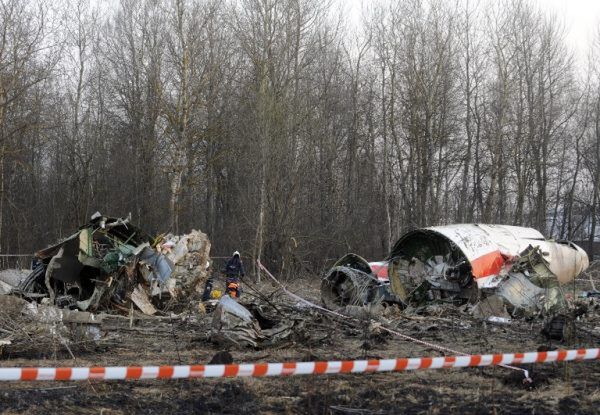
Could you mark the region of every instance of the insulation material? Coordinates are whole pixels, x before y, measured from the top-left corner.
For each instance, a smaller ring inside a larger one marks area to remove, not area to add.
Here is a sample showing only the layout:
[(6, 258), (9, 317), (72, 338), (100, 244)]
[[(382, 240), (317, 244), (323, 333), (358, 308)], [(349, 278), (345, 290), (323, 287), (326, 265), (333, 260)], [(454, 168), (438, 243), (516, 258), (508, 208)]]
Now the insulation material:
[(211, 244), (206, 234), (196, 230), (192, 230), (189, 234), (178, 236), (169, 235), (164, 238), (168, 244), (167, 246), (162, 245), (159, 250), (174, 264), (174, 268), (171, 277), (177, 281), (177, 285), (189, 295), (193, 293), (202, 293), (209, 276), (209, 273), (207, 265), (210, 260), (210, 252)]

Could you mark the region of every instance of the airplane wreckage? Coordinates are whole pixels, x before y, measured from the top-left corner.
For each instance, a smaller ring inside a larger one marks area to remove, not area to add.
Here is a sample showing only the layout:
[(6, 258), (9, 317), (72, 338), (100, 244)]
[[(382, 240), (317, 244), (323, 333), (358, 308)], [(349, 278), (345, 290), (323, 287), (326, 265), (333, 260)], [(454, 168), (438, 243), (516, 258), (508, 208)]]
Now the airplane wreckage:
[(153, 315), (159, 310), (168, 310), (178, 299), (193, 293), (202, 293), (208, 274), (207, 264), (209, 260), (210, 243), (206, 235), (196, 230), (184, 236), (167, 235), (163, 237), (153, 238), (141, 229), (131, 224), (129, 219), (107, 217), (97, 213), (91, 217), (90, 222), (80, 227), (78, 231), (55, 245), (39, 251), (35, 255), (35, 264), (31, 272), (12, 292), (28, 300), (64, 308), (77, 309), (84, 311), (98, 311), (119, 308), (126, 312), (133, 305), (146, 315)]
[[(53, 338), (58, 335), (64, 344), (70, 343), (72, 334), (67, 327), (84, 324), (83, 336), (87, 340), (100, 341), (100, 331), (115, 324), (112, 315), (127, 314), (133, 322), (134, 314), (139, 318), (139, 313), (150, 316), (186, 319), (193, 303), (200, 314), (205, 314), (208, 306), (214, 310), (210, 338), (214, 343), (241, 346), (264, 347), (289, 336), (300, 329), (303, 321), (276, 319), (252, 303), (246, 308), (227, 295), (204, 302), (203, 298), (207, 288), (213, 295), (212, 289), (210, 259), (211, 244), (206, 234), (195, 230), (182, 236), (168, 235), (152, 237), (140, 228), (130, 223), (130, 219), (109, 217), (96, 213), (91, 218), (90, 222), (80, 227), (78, 231), (54, 245), (36, 252), (33, 269), (30, 273), (12, 279), (16, 284), (0, 284), (0, 308), (11, 308), (11, 319), (23, 321), (36, 332), (49, 334)], [(0, 345), (13, 345), (12, 351), (24, 350), (25, 336), (20, 332), (0, 339)], [(157, 328), (161, 320), (157, 318)]]
[[(322, 302), (330, 309), (386, 303), (414, 309), (435, 302), (444, 302), (466, 307), (475, 317), (498, 322), (508, 322), (512, 318), (541, 315), (550, 317), (550, 329), (558, 339), (564, 337), (569, 307), (564, 287), (589, 266), (587, 254), (574, 243), (547, 240), (535, 229), (501, 225), (462, 224), (418, 229), (407, 233), (400, 238), (384, 261), (370, 263), (354, 253), (341, 258), (322, 279), (321, 290)], [(169, 315), (186, 310), (194, 303), (206, 313), (203, 295), (210, 285), (210, 242), (205, 234), (196, 230), (181, 236), (167, 235), (154, 238), (125, 219), (108, 217), (97, 213), (76, 232), (57, 244), (36, 252), (34, 269), (9, 291), (24, 300), (37, 315), (55, 314), (63, 320), (88, 318), (90, 324), (96, 324), (97, 316), (109, 314), (132, 314), (136, 309), (146, 315)], [(217, 344), (240, 346), (264, 347), (303, 332), (304, 319), (300, 316), (284, 318), (254, 304), (243, 305), (227, 296), (219, 295), (205, 304), (213, 309), (210, 339)]]
[(321, 293), (324, 304), (333, 309), (351, 305), (364, 305), (380, 301), (415, 307), (434, 301), (450, 302), (459, 305), (470, 304), (473, 316), (494, 321), (508, 321), (513, 317), (540, 315), (558, 315), (567, 311), (567, 301), (563, 287), (590, 266), (586, 252), (573, 243), (547, 240), (536, 229), (504, 225), (459, 224), (419, 229), (408, 232), (398, 240), (385, 261), (369, 263), (358, 255), (348, 254), (335, 263), (322, 280)]

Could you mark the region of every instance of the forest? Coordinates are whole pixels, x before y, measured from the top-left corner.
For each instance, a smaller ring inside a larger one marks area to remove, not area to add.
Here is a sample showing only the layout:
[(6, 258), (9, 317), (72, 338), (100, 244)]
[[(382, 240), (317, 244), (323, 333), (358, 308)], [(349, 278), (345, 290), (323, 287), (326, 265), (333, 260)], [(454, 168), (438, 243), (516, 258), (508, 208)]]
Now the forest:
[(373, 259), (384, 258), (399, 235), (413, 228), (454, 223), (499, 223), (534, 227), (550, 238), (593, 242), (600, 223), (600, 37), (596, 36), (585, 57), (579, 59), (566, 40), (567, 28), (560, 18), (528, 0), (472, 1), (411, 0), (365, 2), (357, 27), (336, 0), (124, 0), (111, 2), (28, 0), (0, 0), (0, 254), (28, 254), (70, 235), (95, 212), (130, 218), (149, 232), (181, 234), (197, 228), (210, 235), (214, 255), (229, 255), (235, 249), (251, 261), (259, 258), (273, 270), (287, 276), (321, 270), (327, 262), (351, 251)]

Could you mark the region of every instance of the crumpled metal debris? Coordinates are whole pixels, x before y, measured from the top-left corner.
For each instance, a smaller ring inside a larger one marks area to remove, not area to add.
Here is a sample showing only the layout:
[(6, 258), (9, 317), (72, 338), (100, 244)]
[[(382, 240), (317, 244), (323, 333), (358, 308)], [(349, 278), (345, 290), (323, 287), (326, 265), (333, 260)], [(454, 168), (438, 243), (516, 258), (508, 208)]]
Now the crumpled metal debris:
[(267, 313), (261, 305), (251, 304), (246, 308), (228, 295), (224, 295), (220, 300), (213, 313), (212, 325), (210, 335), (212, 341), (222, 346), (248, 347), (248, 346), (256, 348), (273, 346), (289, 338), (293, 335), (301, 333), (304, 325), (304, 319), (295, 319), (289, 316), (285, 318), (277, 318)]
[(392, 301), (394, 297), (388, 288), (389, 282), (387, 278), (387, 267), (382, 263), (368, 263), (365, 259), (355, 254), (351, 253), (346, 255), (336, 262), (321, 281), (321, 298), (326, 307), (333, 309), (349, 306), (360, 306), (385, 300)]
[(164, 309), (183, 296), (201, 292), (208, 275), (205, 265), (209, 259), (210, 242), (204, 233), (194, 230), (189, 234), (181, 236), (170, 236), (157, 240), (138, 227), (131, 224), (129, 218), (114, 218), (95, 213), (88, 224), (82, 226), (77, 232), (53, 246), (37, 252), (38, 266), (18, 286), (14, 292), (31, 301), (46, 301), (61, 308), (77, 308), (84, 311), (113, 310), (129, 311), (131, 303), (145, 314), (154, 315), (159, 310)]
[(211, 340), (216, 343), (222, 345), (247, 346), (258, 347), (259, 342), (265, 338), (262, 334), (258, 320), (253, 316), (251, 312), (229, 296), (227, 295), (221, 298), (213, 314), (211, 333)]
[(3, 281), (0, 281), (0, 295), (6, 295), (12, 293), (12, 292), (15, 288), (15, 287)]
[[(411, 305), (415, 306), (436, 300), (451, 301), (457, 304), (473, 303), (473, 314), (484, 319), (495, 317), (507, 322), (512, 317), (539, 314), (555, 314), (566, 308), (567, 302), (561, 286), (570, 282), (590, 265), (585, 251), (573, 243), (547, 240), (535, 229), (503, 225), (461, 224), (413, 230), (402, 236), (394, 246), (386, 262), (389, 285), (374, 277), (365, 260), (350, 263), (351, 272), (341, 269), (344, 278), (339, 277), (339, 261), (323, 279), (322, 288), (323, 301), (327, 306), (347, 304), (350, 296), (357, 305), (369, 304), (376, 297), (375, 290), (388, 290), (394, 296), (378, 295), (386, 301), (398, 302), (405, 306)], [(364, 287), (357, 296), (357, 287)]]
[(482, 320), (488, 320), (493, 317), (498, 318), (506, 319), (510, 319), (510, 315), (506, 309), (506, 305), (504, 301), (500, 296), (496, 295), (491, 295), (477, 302), (472, 309), (471, 313), (473, 316)]
[(131, 294), (131, 300), (143, 313), (148, 315), (152, 315), (156, 314), (157, 310), (151, 302), (149, 297), (147, 293), (139, 283), (133, 290)]

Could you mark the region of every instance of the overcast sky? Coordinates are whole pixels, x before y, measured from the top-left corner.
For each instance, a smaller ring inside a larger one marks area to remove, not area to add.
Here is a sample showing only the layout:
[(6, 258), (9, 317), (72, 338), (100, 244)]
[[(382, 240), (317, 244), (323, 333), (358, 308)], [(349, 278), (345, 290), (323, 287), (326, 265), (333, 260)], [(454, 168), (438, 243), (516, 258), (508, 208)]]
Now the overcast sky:
[(539, 0), (539, 3), (545, 8), (558, 14), (560, 18), (564, 19), (568, 35), (568, 40), (571, 46), (576, 50), (580, 57), (585, 56), (593, 35), (600, 23), (600, 0)]
[[(600, 24), (600, 0), (531, 0), (538, 3), (545, 9), (558, 15), (563, 20), (566, 27), (569, 45), (571, 46), (578, 59), (582, 60), (587, 54), (588, 47), (593, 33)], [(349, 19), (352, 24), (358, 24), (360, 21), (362, 3), (368, 4), (370, 0), (339, 0), (348, 12)]]

